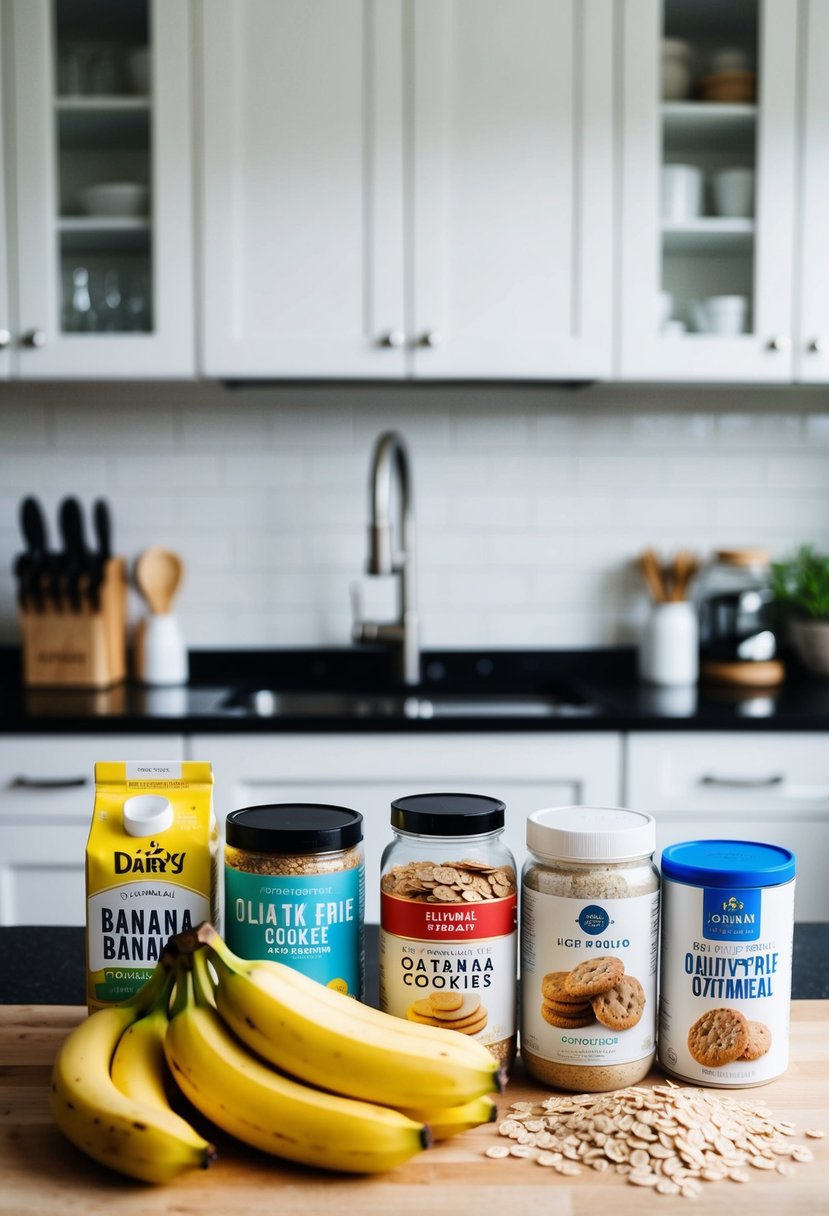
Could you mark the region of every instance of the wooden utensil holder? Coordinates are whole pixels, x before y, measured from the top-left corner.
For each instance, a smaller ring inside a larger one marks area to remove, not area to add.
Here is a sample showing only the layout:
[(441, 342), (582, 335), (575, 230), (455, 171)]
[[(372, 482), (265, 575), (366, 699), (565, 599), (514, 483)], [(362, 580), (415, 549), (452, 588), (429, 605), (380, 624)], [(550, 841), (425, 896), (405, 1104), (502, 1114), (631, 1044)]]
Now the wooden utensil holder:
[(116, 556), (107, 562), (99, 592), (99, 608), (94, 612), (87, 599), (85, 579), (80, 582), (81, 609), (75, 612), (67, 602), (60, 611), (44, 596), (44, 608), (40, 611), (30, 607), (22, 610), (19, 617), (22, 636), (23, 678), (24, 685), (102, 689), (123, 681), (126, 675), (126, 634), (127, 580), (125, 559)]

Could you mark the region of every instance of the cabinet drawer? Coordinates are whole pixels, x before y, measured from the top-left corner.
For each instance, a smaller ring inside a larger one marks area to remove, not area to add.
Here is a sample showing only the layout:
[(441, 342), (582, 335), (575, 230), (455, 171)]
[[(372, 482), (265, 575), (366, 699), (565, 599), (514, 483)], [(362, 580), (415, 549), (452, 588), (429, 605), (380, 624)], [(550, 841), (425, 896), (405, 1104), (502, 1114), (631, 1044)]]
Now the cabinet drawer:
[(775, 844), (793, 850), (797, 859), (796, 920), (829, 922), (829, 891), (825, 879), (829, 855), (829, 756), (825, 735), (816, 732), (796, 735), (707, 733), (690, 735), (631, 735), (627, 741), (626, 805), (653, 814), (656, 820), (658, 853), (669, 844), (696, 839), (747, 839)]
[(829, 746), (823, 733), (737, 735), (719, 732), (706, 733), (629, 735), (627, 746), (627, 805), (646, 811), (664, 810), (676, 807), (715, 811), (724, 808), (752, 812), (762, 809), (811, 808), (829, 813)]
[(183, 756), (183, 738), (175, 735), (143, 735), (7, 736), (0, 741), (0, 825), (79, 823), (90, 826), (94, 796), (94, 766), (97, 761), (142, 760), (181, 760)]

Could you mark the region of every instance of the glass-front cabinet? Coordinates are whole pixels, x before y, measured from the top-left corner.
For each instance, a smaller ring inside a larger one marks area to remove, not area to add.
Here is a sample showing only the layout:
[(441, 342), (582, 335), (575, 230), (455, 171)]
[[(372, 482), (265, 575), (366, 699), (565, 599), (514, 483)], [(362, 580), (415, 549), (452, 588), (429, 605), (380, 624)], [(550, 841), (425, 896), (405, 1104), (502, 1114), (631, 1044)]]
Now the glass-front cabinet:
[(194, 373), (192, 198), (188, 6), (183, 0), (14, 0), (8, 7), (5, 32), (11, 51), (13, 159), (9, 228), (17, 255), (8, 287), (16, 302), (11, 371), (23, 377), (184, 376)]
[(624, 8), (621, 266), (621, 371), (623, 378), (694, 381), (787, 381), (793, 377), (797, 292), (796, 233), (798, 179), (797, 138), (798, 6), (789, 0), (637, 0)]

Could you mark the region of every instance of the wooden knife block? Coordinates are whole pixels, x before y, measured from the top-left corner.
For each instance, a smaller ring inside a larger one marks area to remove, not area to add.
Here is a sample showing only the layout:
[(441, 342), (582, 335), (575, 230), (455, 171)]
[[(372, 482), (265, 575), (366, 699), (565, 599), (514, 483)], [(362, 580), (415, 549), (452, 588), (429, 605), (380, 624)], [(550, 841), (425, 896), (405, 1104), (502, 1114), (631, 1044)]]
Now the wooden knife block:
[(122, 682), (126, 675), (126, 632), (127, 586), (126, 561), (117, 556), (107, 562), (100, 590), (100, 607), (94, 613), (85, 596), (85, 580), (80, 580), (81, 610), (75, 612), (66, 602), (59, 612), (44, 594), (45, 605), (42, 611), (29, 608), (21, 611), (19, 618), (22, 636), (23, 678), (24, 685), (100, 689)]

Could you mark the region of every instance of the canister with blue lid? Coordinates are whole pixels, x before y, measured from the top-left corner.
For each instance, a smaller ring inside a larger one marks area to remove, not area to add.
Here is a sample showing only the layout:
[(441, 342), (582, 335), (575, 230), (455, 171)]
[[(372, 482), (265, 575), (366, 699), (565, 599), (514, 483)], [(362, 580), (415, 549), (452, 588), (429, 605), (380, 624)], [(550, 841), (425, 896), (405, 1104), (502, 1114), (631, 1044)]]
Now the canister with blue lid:
[(663, 1069), (695, 1084), (730, 1088), (763, 1085), (786, 1072), (788, 1056), (796, 858), (788, 848), (766, 843), (734, 840), (706, 840), (669, 845), (662, 853), (662, 932), (658, 1056)]

